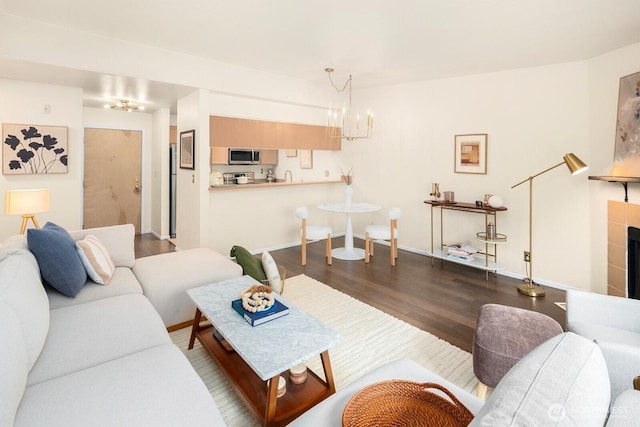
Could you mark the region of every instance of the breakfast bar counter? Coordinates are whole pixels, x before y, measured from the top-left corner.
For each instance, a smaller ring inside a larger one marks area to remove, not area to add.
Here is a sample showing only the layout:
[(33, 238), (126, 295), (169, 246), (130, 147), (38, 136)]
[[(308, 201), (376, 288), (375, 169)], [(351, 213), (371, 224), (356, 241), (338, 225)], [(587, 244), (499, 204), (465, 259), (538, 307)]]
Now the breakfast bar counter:
[(297, 186), (305, 185), (328, 184), (344, 183), (342, 180), (322, 180), (289, 182), (282, 180), (277, 180), (274, 182), (268, 182), (265, 180), (257, 180), (253, 183), (241, 184), (232, 184), (217, 186), (210, 186), (208, 191), (217, 191), (238, 190), (250, 188), (267, 188)]

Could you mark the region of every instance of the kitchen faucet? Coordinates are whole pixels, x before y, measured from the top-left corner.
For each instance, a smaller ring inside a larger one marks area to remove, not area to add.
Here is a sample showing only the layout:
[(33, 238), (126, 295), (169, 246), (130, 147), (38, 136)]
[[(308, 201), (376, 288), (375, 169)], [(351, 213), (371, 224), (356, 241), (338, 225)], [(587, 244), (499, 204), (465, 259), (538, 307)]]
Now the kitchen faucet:
[[(290, 170), (286, 170), (284, 176), (285, 183), (286, 182), (292, 182), (292, 172)], [(289, 176), (289, 181), (287, 181), (287, 173)]]

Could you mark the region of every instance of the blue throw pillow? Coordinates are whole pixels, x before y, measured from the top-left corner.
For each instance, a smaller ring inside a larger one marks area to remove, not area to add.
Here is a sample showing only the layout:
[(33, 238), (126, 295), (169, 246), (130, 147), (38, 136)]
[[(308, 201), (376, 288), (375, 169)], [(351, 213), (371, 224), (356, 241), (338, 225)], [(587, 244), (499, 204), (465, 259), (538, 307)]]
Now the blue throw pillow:
[(42, 229), (29, 229), (27, 233), (28, 248), (34, 255), (39, 265), (42, 279), (52, 287), (67, 296), (74, 297), (79, 293), (87, 280), (86, 271), (76, 249), (75, 242), (69, 233), (63, 228), (48, 221)]

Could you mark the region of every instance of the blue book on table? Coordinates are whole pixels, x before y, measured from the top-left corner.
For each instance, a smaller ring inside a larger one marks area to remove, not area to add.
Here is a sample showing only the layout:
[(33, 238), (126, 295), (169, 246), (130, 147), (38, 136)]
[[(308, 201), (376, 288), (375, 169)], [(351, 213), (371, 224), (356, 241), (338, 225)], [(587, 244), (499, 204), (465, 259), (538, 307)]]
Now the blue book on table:
[(289, 312), (289, 308), (280, 301), (276, 300), (270, 309), (260, 312), (253, 313), (248, 311), (243, 308), (241, 298), (236, 300), (232, 301), (231, 305), (235, 311), (239, 314), (252, 326), (256, 326), (274, 319), (287, 315)]

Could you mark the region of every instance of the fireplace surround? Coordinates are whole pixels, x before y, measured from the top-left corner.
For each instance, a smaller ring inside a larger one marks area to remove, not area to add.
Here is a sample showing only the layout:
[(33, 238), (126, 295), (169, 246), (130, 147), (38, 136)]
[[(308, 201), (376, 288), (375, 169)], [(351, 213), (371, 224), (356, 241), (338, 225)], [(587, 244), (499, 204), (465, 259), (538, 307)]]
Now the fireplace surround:
[[(640, 229), (640, 205), (609, 200), (608, 203), (608, 242), (607, 293), (613, 295), (624, 297), (631, 296), (636, 293), (640, 299), (640, 283), (636, 283), (632, 292), (629, 294), (628, 285), (629, 282), (628, 277), (630, 273), (627, 268), (628, 260), (628, 250), (627, 243), (629, 235), (629, 228)], [(640, 246), (635, 255), (637, 259), (640, 252)], [(634, 274), (638, 277), (638, 269)]]

